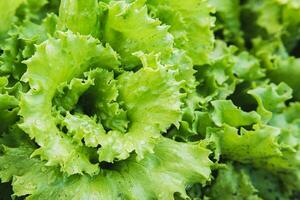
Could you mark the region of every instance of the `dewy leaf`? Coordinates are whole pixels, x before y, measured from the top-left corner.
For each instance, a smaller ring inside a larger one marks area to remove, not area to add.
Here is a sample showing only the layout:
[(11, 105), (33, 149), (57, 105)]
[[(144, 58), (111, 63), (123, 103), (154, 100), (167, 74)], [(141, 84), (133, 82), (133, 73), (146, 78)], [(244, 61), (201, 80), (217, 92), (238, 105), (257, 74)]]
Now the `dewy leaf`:
[(121, 107), (117, 100), (119, 93), (117, 86), (117, 82), (114, 78), (114, 73), (101, 68), (97, 68), (86, 75), (94, 81), (94, 85), (89, 88), (84, 94), (81, 98), (81, 102), (83, 106), (87, 113), (91, 115), (98, 115), (99, 119), (103, 125), (107, 130), (116, 130), (124, 133), (128, 126), (127, 112)]
[[(144, 60), (144, 65), (148, 64), (151, 66), (145, 66), (136, 72), (126, 72), (119, 76), (117, 82), (114, 81), (112, 73), (100, 69), (92, 72), (95, 79), (95, 87), (90, 89), (86, 95), (95, 94), (86, 99), (91, 99), (96, 102), (96, 106), (100, 119), (104, 117), (110, 119), (116, 113), (106, 113), (108, 110), (113, 111), (122, 112), (115, 109), (110, 110), (110, 107), (119, 106), (118, 102), (126, 109), (127, 117), (129, 124), (128, 130), (125, 134), (121, 133), (119, 127), (114, 128), (106, 134), (101, 124), (96, 124), (93, 120), (83, 116), (69, 116), (63, 121), (68, 129), (75, 133), (78, 141), (90, 135), (99, 135), (93, 141), (99, 140), (91, 146), (96, 147), (99, 143), (101, 146), (98, 150), (100, 161), (112, 162), (116, 159), (121, 160), (128, 158), (130, 152), (135, 151), (138, 159), (142, 159), (147, 151), (152, 152), (155, 144), (155, 140), (161, 136), (161, 132), (165, 132), (172, 124), (178, 124), (181, 114), (180, 109), (181, 103), (180, 84), (174, 79), (172, 71), (157, 63), (153, 63), (156, 67)], [(108, 121), (103, 120), (104, 124)]]
[(101, 124), (96, 122), (96, 120), (89, 117), (85, 115), (76, 113), (72, 115), (67, 113), (65, 117), (61, 117), (61, 121), (60, 126), (66, 127), (68, 135), (70, 135), (77, 144), (81, 146), (85, 145), (88, 147), (94, 147), (98, 154), (98, 161), (114, 162), (116, 160), (123, 160), (129, 157), (129, 153), (134, 150), (135, 147), (133, 147), (132, 138), (127, 136), (127, 135), (117, 131), (111, 131), (107, 133), (106, 132)]
[[(77, 35), (70, 32), (65, 33), (59, 33), (58, 39), (51, 38), (38, 46), (35, 54), (26, 62), (28, 69), (22, 78), (24, 81), (28, 82), (31, 88), (29, 92), (22, 96), (20, 108), (21, 106), (20, 114), (23, 118), (23, 123), (20, 125), (24, 131), (40, 145), (40, 148), (34, 152), (34, 155), (40, 155), (42, 159), (48, 160), (47, 165), (55, 165), (59, 164), (64, 172), (71, 174), (81, 173), (85, 172), (91, 174), (97, 173), (99, 169), (96, 164), (92, 164), (89, 160), (89, 155), (84, 148), (74, 145), (71, 138), (60, 132), (56, 126), (55, 118), (51, 114), (52, 106), (52, 99), (56, 92), (57, 88), (61, 83), (70, 81), (74, 77), (78, 76), (90, 68), (95, 64), (101, 64), (108, 67), (110, 63), (106, 56), (111, 49), (102, 47), (97, 40), (90, 37)], [(111, 60), (113, 64), (117, 61)]]
[(12, 148), (7, 146), (3, 148), (4, 155), (0, 157), (0, 178), (6, 182), (12, 180), (14, 195), (19, 196), (28, 195), (26, 199), (32, 200), (53, 198), (59, 200), (86, 199), (105, 199), (109, 200), (120, 199), (149, 199), (172, 200), (174, 193), (179, 193), (183, 198), (187, 198), (185, 188), (188, 184), (199, 183), (204, 183), (210, 179), (210, 167), (213, 163), (208, 159), (209, 151), (199, 144), (185, 144), (176, 142), (169, 139), (161, 139), (154, 149), (155, 153), (146, 155), (145, 159), (139, 162), (133, 157), (126, 161), (122, 161), (115, 164), (113, 168), (103, 170), (99, 175), (92, 177), (85, 175), (74, 175), (68, 177), (60, 172), (58, 168), (45, 166), (45, 162), (35, 158), (30, 158), (33, 149), (27, 145)]
[(106, 133), (104, 129), (101, 124), (97, 124), (96, 121), (83, 114), (76, 114), (72, 115), (68, 112), (65, 117), (62, 117), (62, 125), (66, 127), (68, 131), (68, 133), (79, 145), (83, 145), (82, 142), (84, 139), (84, 143), (89, 147), (96, 147), (102, 143), (106, 139)]
[[(184, 51), (176, 49), (175, 48), (172, 54), (164, 63), (166, 67), (173, 71), (173, 75), (176, 81), (180, 82), (181, 87), (180, 92), (185, 98), (183, 98), (182, 113), (182, 117), (180, 121), (179, 120), (180, 125), (172, 128), (172, 131), (169, 131), (168, 136), (175, 137), (179, 137), (185, 140), (189, 137), (197, 134), (195, 126), (193, 122), (197, 120), (194, 112), (199, 106), (200, 99), (196, 92), (196, 87), (198, 83), (194, 75), (196, 71), (193, 68), (192, 60), (188, 57)], [(138, 53), (138, 55), (141, 59), (144, 66), (150, 66), (154, 68), (161, 66), (160, 62), (161, 62), (159, 55)]]
[(58, 90), (53, 100), (53, 103), (58, 107), (69, 111), (75, 108), (76, 105), (81, 95), (89, 89), (94, 83), (93, 78), (92, 80), (89, 76), (85, 79), (79, 78), (74, 78), (70, 81), (69, 85), (67, 82), (61, 84), (57, 90)]
[(208, 55), (213, 49), (214, 35), (211, 29), (214, 24), (214, 19), (209, 15), (213, 12), (213, 8), (209, 6), (208, 2), (204, 0), (188, 0), (184, 1), (162, 0), (150, 0), (146, 2), (149, 6), (152, 14), (159, 18), (162, 22), (170, 26), (170, 32), (174, 36), (175, 42), (175, 46), (186, 51), (188, 56), (192, 58), (194, 65), (199, 65), (204, 64), (209, 62)]
[(181, 115), (180, 109), (181, 105), (180, 83), (175, 80), (173, 75), (173, 71), (167, 69), (163, 66), (159, 66), (156, 68), (151, 68), (151, 66), (145, 66), (135, 73), (129, 72), (124, 73), (118, 78), (119, 96), (118, 100), (123, 103), (127, 111), (127, 115), (130, 122), (127, 135), (132, 141), (136, 148), (135, 150), (140, 157), (146, 149), (152, 149), (150, 143), (151, 140), (160, 136), (160, 132), (164, 132), (173, 124), (177, 124), (180, 119)]
[(138, 58), (132, 54), (141, 50), (145, 53), (161, 53), (163, 57), (170, 54), (173, 46), (173, 36), (168, 31), (168, 27), (165, 25), (161, 25), (160, 21), (156, 19), (152, 19), (147, 13), (147, 8), (145, 5), (145, 0), (138, 0), (128, 4), (125, 0), (121, 1), (111, 1), (107, 7), (107, 16), (103, 19), (106, 19), (104, 29), (103, 38), (105, 42), (107, 42), (120, 54), (122, 63), (128, 69), (135, 67), (140, 63)]
[(62, 30), (67, 29), (68, 29), (76, 33), (78, 32), (79, 33), (85, 35), (89, 35), (97, 36), (100, 30), (99, 29), (99, 24), (98, 15), (99, 9), (97, 0), (75, 0), (77, 1), (69, 0), (62, 0), (60, 4), (59, 13), (59, 19), (58, 28)]
[(0, 180), (13, 189), (9, 194), (0, 182), (0, 198), (6, 198), (13, 193), (11, 199), (70, 200), (123, 200), (236, 199), (298, 199), (300, 187), (300, 92), (299, 88), (300, 8), (300, 0), (91, 0), (0, 0)]

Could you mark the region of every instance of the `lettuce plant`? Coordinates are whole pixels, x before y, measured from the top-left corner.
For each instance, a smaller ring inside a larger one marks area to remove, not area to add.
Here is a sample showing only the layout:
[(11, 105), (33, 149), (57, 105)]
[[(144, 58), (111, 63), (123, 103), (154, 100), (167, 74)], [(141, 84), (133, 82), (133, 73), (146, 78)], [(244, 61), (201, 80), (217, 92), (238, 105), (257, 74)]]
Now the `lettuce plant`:
[(300, 194), (300, 91), (298, 87), (299, 63), (298, 59), (300, 22), (297, 16), (300, 10), (300, 5), (297, 1), (269, 0), (264, 1), (250, 0), (243, 1), (215, 0), (20, 0), (7, 1), (0, 0), (0, 199), (64, 200), (169, 199), (296, 199)]

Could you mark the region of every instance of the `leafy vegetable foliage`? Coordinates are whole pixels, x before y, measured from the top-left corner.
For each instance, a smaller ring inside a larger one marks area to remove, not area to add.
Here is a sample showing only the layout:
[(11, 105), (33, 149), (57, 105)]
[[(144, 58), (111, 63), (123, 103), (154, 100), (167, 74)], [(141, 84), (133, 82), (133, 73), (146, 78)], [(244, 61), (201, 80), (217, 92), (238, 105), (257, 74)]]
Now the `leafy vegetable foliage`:
[(97, 200), (134, 199), (138, 200), (165, 199), (253, 199), (297, 199), (300, 192), (300, 130), (299, 47), (300, 20), (298, 16), (300, 5), (298, 1), (288, 0), (245, 1), (231, 0), (84, 0), (22, 0), (8, 1), (0, 0), (0, 198), (11, 199)]

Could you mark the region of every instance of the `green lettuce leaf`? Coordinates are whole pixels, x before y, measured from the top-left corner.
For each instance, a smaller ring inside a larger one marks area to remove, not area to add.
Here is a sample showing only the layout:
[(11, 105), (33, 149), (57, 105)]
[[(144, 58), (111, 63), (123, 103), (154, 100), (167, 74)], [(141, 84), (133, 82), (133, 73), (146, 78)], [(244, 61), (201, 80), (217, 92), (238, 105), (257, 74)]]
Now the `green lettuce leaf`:
[(273, 174), (267, 171), (259, 169), (251, 168), (250, 169), (244, 168), (244, 169), (250, 177), (251, 181), (254, 186), (258, 191), (258, 195), (264, 199), (277, 199), (288, 200), (293, 199), (292, 195), (292, 191), (288, 187), (288, 185), (284, 184), (280, 179)]
[(98, 2), (97, 0), (88, 0), (90, 1), (82, 0), (77, 1), (67, 0), (62, 0), (60, 4), (59, 13), (59, 18), (58, 29), (63, 30), (68, 29), (75, 33), (79, 33), (85, 35), (92, 35), (96, 37), (100, 31), (98, 15), (99, 11)]
[(299, 39), (299, 30), (300, 20), (296, 16), (300, 9), (298, 2), (294, 1), (268, 0), (262, 2), (253, 0), (250, 0), (243, 6), (244, 18), (247, 18), (247, 21), (252, 21), (246, 28), (245, 34), (247, 32), (248, 37), (252, 37), (261, 36), (265, 38), (280, 37), (285, 45), (289, 51), (293, 49)]
[(208, 134), (215, 146), (216, 159), (220, 155), (224, 158), (240, 162), (246, 164), (250, 164), (258, 168), (266, 170), (273, 173), (277, 176), (292, 189), (298, 190), (299, 186), (299, 169), (300, 165), (299, 158), (299, 152), (298, 147), (294, 147), (280, 142), (281, 129), (277, 127), (262, 125), (256, 125), (253, 130), (248, 131), (242, 128), (240, 130), (227, 126), (221, 129), (216, 129), (212, 128), (208, 129)]
[(74, 145), (71, 139), (58, 130), (55, 118), (51, 115), (52, 105), (52, 100), (56, 92), (58, 86), (62, 83), (67, 81), (71, 81), (72, 78), (80, 75), (97, 63), (107, 67), (112, 63), (116, 63), (116, 61), (108, 58), (114, 58), (113, 56), (107, 57), (112, 49), (101, 46), (97, 40), (90, 37), (77, 35), (70, 32), (58, 34), (59, 39), (51, 38), (39, 45), (33, 57), (26, 61), (28, 68), (27, 72), (22, 76), (23, 81), (29, 82), (31, 88), (29, 92), (22, 96), (20, 108), (21, 106), (20, 114), (23, 118), (23, 123), (20, 125), (24, 131), (40, 145), (40, 148), (34, 152), (34, 155), (40, 155), (42, 159), (48, 160), (47, 165), (61, 165), (63, 171), (72, 174), (85, 172), (91, 174), (99, 172), (98, 166), (89, 162), (89, 155), (84, 148)]
[(237, 55), (238, 56), (233, 57), (235, 62), (234, 67), (233, 69), (235, 74), (237, 74), (238, 77), (246, 81), (249, 81), (259, 79), (265, 76), (265, 69), (262, 69), (260, 66), (259, 60), (258, 59), (247, 52), (245, 51), (242, 52)]
[(279, 59), (277, 63), (277, 67), (272, 70), (270, 70), (269, 75), (270, 79), (276, 83), (284, 82), (290, 86), (293, 90), (293, 96), (298, 100), (300, 97), (300, 91), (298, 87), (299, 83), (298, 77), (300, 73), (299, 67), (298, 67), (300, 63), (300, 59), (292, 57), (287, 58), (289, 59)]
[(208, 2), (215, 8), (216, 12), (215, 11), (216, 19), (216, 29), (217, 31), (221, 30), (224, 36), (224, 39), (228, 42), (232, 42), (236, 45), (242, 48), (244, 44), (244, 40), (243, 36), (244, 34), (241, 25), (240, 16), (241, 18), (241, 8), (239, 0), (209, 0)]
[(18, 101), (15, 97), (7, 94), (0, 94), (0, 119), (1, 123), (0, 128), (0, 133), (1, 133), (5, 130), (11, 125), (16, 122), (17, 118), (17, 114), (19, 110), (18, 105), (19, 102)]
[(49, 14), (39, 23), (34, 22), (28, 19), (24, 21), (21, 25), (17, 26), (9, 32), (9, 37), (6, 41), (2, 48), (3, 48), (3, 53), (0, 57), (0, 74), (7, 76), (10, 76), (15, 79), (19, 80), (26, 70), (26, 65), (22, 61), (32, 56), (35, 50), (35, 45), (39, 44), (47, 39), (54, 34), (56, 25), (57, 17), (53, 14)]
[(142, 161), (138, 162), (133, 157), (125, 161), (118, 162), (111, 167), (103, 170), (97, 176), (91, 177), (87, 175), (77, 175), (67, 176), (61, 173), (58, 167), (47, 167), (45, 162), (35, 158), (29, 158), (35, 148), (23, 142), (19, 147), (9, 147), (5, 146), (1, 149), (4, 155), (0, 157), (0, 178), (6, 182), (12, 180), (14, 195), (19, 196), (28, 195), (26, 199), (46, 199), (50, 198), (70, 200), (73, 199), (124, 199), (173, 199), (174, 192), (180, 194), (183, 198), (187, 198), (185, 188), (188, 184), (197, 183), (205, 183), (210, 177), (210, 167), (213, 163), (208, 159), (209, 151), (199, 144), (186, 144), (180, 143), (167, 139), (161, 139), (156, 146), (153, 154), (148, 154)]
[(104, 24), (103, 40), (108, 43), (120, 54), (122, 63), (124, 67), (130, 69), (140, 64), (140, 60), (132, 54), (143, 49), (143, 53), (161, 53), (163, 57), (169, 55), (173, 46), (173, 36), (168, 31), (168, 27), (165, 25), (161, 25), (160, 21), (152, 18), (148, 15), (146, 6), (145, 5), (145, 0), (138, 0), (128, 4), (125, 0), (121, 1), (112, 1), (106, 7), (106, 14), (102, 17), (106, 20)]
[(85, 92), (81, 98), (80, 103), (84, 106), (82, 106), (86, 113), (90, 115), (98, 115), (99, 119), (103, 125), (107, 130), (115, 130), (119, 131), (123, 133), (127, 130), (129, 122), (127, 118), (127, 113), (117, 100), (119, 93), (117, 84), (117, 80), (114, 79), (114, 73), (100, 68), (98, 68), (88, 73), (88, 77), (93, 80), (93, 85)]
[(234, 68), (234, 61), (232, 57), (236, 51), (236, 47), (232, 46), (227, 46), (227, 44), (221, 40), (217, 40), (214, 49), (211, 53), (209, 57), (211, 61), (211, 65), (207, 65), (196, 67), (197, 72), (195, 73), (196, 79), (199, 83), (197, 87), (197, 91), (201, 98), (201, 104), (206, 104), (210, 101), (216, 99), (225, 99), (234, 92), (237, 82), (238, 84), (238, 79), (234, 75), (233, 66)]
[(177, 48), (184, 49), (187, 53), (187, 55), (191, 57), (194, 65), (201, 65), (209, 62), (209, 54), (213, 49), (214, 37), (213, 32), (211, 29), (214, 25), (214, 18), (209, 15), (213, 12), (213, 8), (209, 6), (208, 2), (203, 0), (199, 1), (195, 0), (178, 1), (166, 0), (150, 0), (146, 2), (150, 9), (152, 14), (160, 19), (164, 23), (171, 26), (169, 30), (174, 37), (175, 45)]
[[(17, 9), (24, 1), (25, 0), (17, 0), (15, 1), (1, 1), (0, 4), (0, 9), (2, 10), (0, 16), (0, 38), (7, 32), (13, 22), (13, 18)], [(2, 43), (1, 39), (0, 41), (0, 45)]]
[(237, 200), (241, 199), (250, 200), (261, 200), (263, 199), (258, 196), (258, 190), (254, 187), (248, 174), (242, 169), (237, 169), (231, 164), (227, 164), (225, 168), (218, 171), (218, 175), (211, 188), (210, 187), (209, 195), (208, 195), (211, 199), (216, 200), (222, 199), (227, 200)]
[(180, 1), (164, 0), (18, 0), (7, 2), (2, 1), (0, 7), (0, 199), (35, 199), (81, 199), (134, 199), (138, 200), (162, 199), (238, 199), (297, 199), (300, 191), (300, 112), (298, 80), (299, 73), (300, 7), (298, 0), (184, 0)]
[(159, 137), (161, 132), (165, 132), (172, 124), (178, 124), (181, 116), (181, 109), (180, 111), (181, 104), (180, 83), (175, 80), (173, 75), (173, 71), (168, 69), (158, 64), (155, 66), (145, 66), (135, 73), (131, 72), (126, 72), (118, 77), (118, 82), (119, 96), (118, 100), (124, 104), (130, 124), (126, 136), (130, 138), (136, 149), (137, 154), (142, 156), (145, 150), (151, 151), (153, 145), (151, 141), (155, 138)]
[(14, 86), (10, 87), (8, 85), (9, 82), (7, 77), (4, 77), (0, 76), (0, 119), (1, 123), (0, 128), (0, 135), (5, 131), (18, 120), (18, 116), (17, 115), (19, 111), (19, 100), (20, 92), (22, 91), (22, 87), (20, 83), (15, 84)]
[(253, 125), (251, 124), (258, 123), (260, 120), (260, 116), (255, 112), (254, 111), (250, 112), (245, 112), (235, 106), (231, 101), (225, 100), (217, 100), (211, 102), (213, 107), (214, 107), (214, 110), (211, 115), (214, 122), (217, 126), (227, 125), (235, 127), (246, 126)]
[(73, 78), (69, 83), (67, 82), (60, 84), (60, 85), (54, 98), (53, 99), (53, 104), (58, 107), (59, 111), (61, 109), (65, 111), (69, 111), (75, 109), (76, 104), (78, 103), (79, 99), (83, 93), (87, 91), (94, 83), (94, 80), (92, 79), (88, 76), (89, 77), (85, 77), (85, 79), (81, 78)]
[(272, 159), (272, 157), (281, 156), (280, 146), (277, 142), (278, 140), (277, 138), (280, 133), (280, 129), (273, 127), (269, 126), (265, 126), (259, 127), (260, 126), (255, 126), (253, 131), (249, 131), (243, 128), (240, 129), (240, 134), (238, 134), (238, 129), (225, 125), (223, 129), (220, 130), (212, 129), (208, 130), (212, 134), (217, 134), (221, 150), (221, 154), (225, 157), (244, 163), (253, 163), (258, 165), (262, 167), (266, 167), (264, 161), (268, 160), (268, 158)]
[(207, 194), (211, 199), (264, 199), (268, 200), (279, 199), (287, 200), (289, 199), (293, 199), (293, 195), (291, 190), (277, 177), (273, 174), (265, 170), (255, 168), (235, 163), (226, 163), (226, 166), (218, 170), (218, 174)]
[(284, 83), (280, 83), (278, 86), (272, 83), (268, 85), (262, 85), (248, 91), (248, 94), (252, 95), (254, 97), (258, 104), (257, 111), (261, 116), (264, 121), (269, 121), (272, 117), (272, 112), (281, 112), (284, 108), (285, 110), (285, 101), (291, 99), (292, 95), (292, 91), (290, 87)]
[(271, 125), (281, 128), (281, 133), (279, 138), (279, 142), (285, 144), (289, 145), (293, 147), (298, 148), (298, 140), (300, 136), (299, 133), (299, 121), (300, 119), (298, 115), (298, 111), (300, 110), (300, 106), (299, 103), (292, 103), (288, 107), (287, 106), (283, 112), (274, 114), (273, 118), (270, 122)]

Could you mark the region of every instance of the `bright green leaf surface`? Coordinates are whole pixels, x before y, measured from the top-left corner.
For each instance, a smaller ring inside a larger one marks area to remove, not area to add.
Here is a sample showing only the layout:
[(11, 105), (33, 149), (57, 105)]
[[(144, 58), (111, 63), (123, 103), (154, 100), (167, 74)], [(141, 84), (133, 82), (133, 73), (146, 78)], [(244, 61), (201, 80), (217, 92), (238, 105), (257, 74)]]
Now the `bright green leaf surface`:
[(299, 87), (300, 65), (300, 4), (297, 0), (86, 0), (0, 0), (0, 199), (79, 200), (201, 200), (227, 199), (240, 200), (287, 200), (298, 199), (300, 195), (300, 91)]

